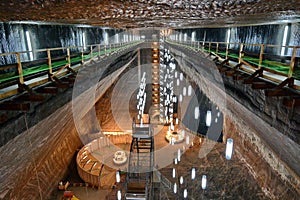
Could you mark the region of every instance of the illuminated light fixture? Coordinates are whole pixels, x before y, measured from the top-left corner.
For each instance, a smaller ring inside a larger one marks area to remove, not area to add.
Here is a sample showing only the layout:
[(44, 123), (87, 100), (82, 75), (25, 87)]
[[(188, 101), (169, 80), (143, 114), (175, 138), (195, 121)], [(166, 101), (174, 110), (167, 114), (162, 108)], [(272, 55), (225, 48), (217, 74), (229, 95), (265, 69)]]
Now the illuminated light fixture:
[(180, 80), (178, 78), (176, 84), (177, 82), (177, 86), (181, 85), (180, 84)]
[(173, 191), (176, 195), (177, 191), (177, 184), (175, 182), (174, 185)]
[(188, 192), (187, 194), (187, 189), (184, 189), (183, 196), (185, 198), (187, 198)]
[(189, 145), (189, 136), (186, 136), (186, 144)]
[(180, 81), (184, 80), (183, 79), (183, 73), (180, 73)]
[(183, 183), (183, 178), (184, 177), (180, 176), (180, 182), (181, 186)]
[(176, 125), (178, 125), (178, 121), (179, 122), (177, 117), (175, 120)]
[(178, 161), (176, 157), (174, 160), (174, 164), (177, 165), (178, 163)]
[(172, 177), (175, 178), (176, 176), (176, 172), (174, 167), (172, 170)]
[(27, 43), (29, 54), (29, 58), (31, 62), (33, 59), (33, 54), (32, 50), (33, 50), (31, 41), (29, 33), (29, 31), (27, 31), (25, 32), (26, 36)]
[(179, 102), (182, 102), (183, 100), (182, 94), (180, 94), (179, 98)]
[(176, 70), (174, 76), (175, 74), (175, 78), (177, 78), (177, 72)]
[(220, 117), (220, 112), (218, 112), (217, 115), (217, 117)]
[(207, 179), (206, 175), (203, 175), (202, 178), (201, 186), (203, 190), (205, 190), (207, 185)]
[(287, 38), (289, 26), (287, 25), (286, 24), (284, 31), (282, 43), (281, 54), (282, 57), (285, 53), (285, 49), (287, 49), (285, 47), (287, 42)]
[(192, 94), (192, 86), (190, 84), (188, 87), (188, 96), (191, 96)]
[(215, 123), (219, 122), (218, 121), (218, 118), (215, 118)]
[(232, 138), (228, 138), (227, 140), (226, 147), (225, 156), (227, 160), (230, 160), (232, 156), (233, 148), (233, 139)]
[(177, 159), (180, 163), (181, 152), (180, 149), (178, 149), (177, 154)]
[(120, 181), (120, 172), (118, 171), (116, 171), (116, 182), (119, 183)]
[(229, 28), (227, 31), (227, 38), (226, 42), (229, 43), (230, 41), (230, 36), (231, 32)]
[(118, 190), (117, 195), (117, 199), (120, 200), (121, 200), (122, 195), (120, 190)]
[(211, 124), (211, 111), (208, 110), (206, 116), (206, 126), (208, 126), (208, 128)]
[(199, 106), (195, 107), (194, 112), (194, 117), (195, 119), (199, 119), (200, 113), (199, 107), (197, 107)]
[(186, 96), (186, 87), (183, 87), (183, 96)]
[(195, 168), (192, 168), (191, 175), (191, 179), (194, 180), (196, 176), (196, 172)]

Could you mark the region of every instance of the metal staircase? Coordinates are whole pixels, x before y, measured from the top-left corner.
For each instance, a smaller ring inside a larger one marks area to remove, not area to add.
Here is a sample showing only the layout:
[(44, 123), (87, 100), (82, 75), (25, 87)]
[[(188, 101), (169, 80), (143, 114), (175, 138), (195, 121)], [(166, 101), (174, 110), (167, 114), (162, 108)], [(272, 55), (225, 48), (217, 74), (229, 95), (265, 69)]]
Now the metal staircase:
[(153, 152), (154, 154), (154, 144), (153, 129), (151, 125), (149, 119), (149, 123), (145, 124), (137, 124), (134, 119), (132, 128), (133, 130), (132, 141), (130, 150), (129, 163), (129, 171), (126, 178), (126, 190), (125, 199), (138, 199), (143, 200), (150, 199), (151, 193), (152, 175), (154, 159)]

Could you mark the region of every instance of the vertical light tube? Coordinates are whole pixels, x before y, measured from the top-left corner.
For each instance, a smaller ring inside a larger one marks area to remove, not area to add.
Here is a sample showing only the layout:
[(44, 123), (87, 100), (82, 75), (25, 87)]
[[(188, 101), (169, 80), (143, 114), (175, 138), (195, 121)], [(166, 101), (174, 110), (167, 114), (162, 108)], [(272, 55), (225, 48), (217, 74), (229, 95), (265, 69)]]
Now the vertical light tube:
[(203, 190), (205, 190), (207, 185), (207, 179), (206, 175), (203, 175), (202, 178), (201, 186)]
[(187, 198), (188, 192), (187, 194), (187, 189), (184, 189), (183, 197), (186, 198)]
[(174, 187), (173, 190), (176, 195), (177, 192), (177, 185), (178, 184), (174, 183)]
[(121, 196), (121, 192), (122, 191), (118, 190), (117, 195), (117, 199), (120, 200), (121, 200), (122, 194)]
[(82, 34), (83, 47), (85, 51), (86, 48), (86, 36), (84, 31)]
[(200, 113), (199, 107), (197, 107), (199, 106), (195, 107), (194, 112), (194, 117), (195, 119), (199, 119)]
[(208, 126), (208, 128), (211, 124), (211, 119), (212, 115), (211, 117), (211, 111), (208, 110), (206, 116), (206, 126)]
[(33, 50), (30, 36), (29, 31), (27, 31), (25, 32), (27, 43), (29, 54), (29, 58), (31, 62), (33, 59), (33, 54), (32, 50)]
[(174, 167), (172, 170), (172, 177), (175, 178), (176, 176), (176, 171)]
[(180, 158), (181, 154), (180, 149), (178, 149), (177, 155), (177, 159), (180, 163)]
[(227, 37), (226, 42), (229, 43), (230, 41), (230, 36), (231, 32), (229, 28), (227, 31)]
[(120, 172), (118, 171), (116, 171), (116, 182), (119, 183), (120, 181)]
[(226, 145), (226, 149), (225, 156), (227, 160), (230, 160), (232, 156), (233, 148), (233, 139), (232, 138), (228, 138), (227, 141)]
[(194, 180), (195, 179), (196, 173), (195, 168), (192, 168), (191, 175), (191, 179)]
[(284, 46), (286, 45), (287, 41), (288, 29), (289, 29), (288, 25), (286, 25), (284, 31), (282, 43), (281, 54), (282, 57), (285, 53), (286, 46), (285, 48)]

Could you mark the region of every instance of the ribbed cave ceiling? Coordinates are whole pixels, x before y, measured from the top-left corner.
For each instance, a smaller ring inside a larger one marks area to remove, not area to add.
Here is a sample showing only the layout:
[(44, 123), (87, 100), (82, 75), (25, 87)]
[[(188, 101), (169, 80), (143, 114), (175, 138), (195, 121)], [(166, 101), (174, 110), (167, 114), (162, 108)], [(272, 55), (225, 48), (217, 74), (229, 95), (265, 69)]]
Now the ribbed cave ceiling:
[(6, 0), (0, 0), (0, 21), (38, 21), (73, 24), (82, 24), (120, 28), (133, 28), (156, 27), (176, 28), (197, 27), (210, 27), (239, 25), (264, 24), (274, 22), (291, 22), (300, 21), (300, 0), (196, 0), (192, 1), (188, 0), (100, 0), (24, 0), (20, 1)]

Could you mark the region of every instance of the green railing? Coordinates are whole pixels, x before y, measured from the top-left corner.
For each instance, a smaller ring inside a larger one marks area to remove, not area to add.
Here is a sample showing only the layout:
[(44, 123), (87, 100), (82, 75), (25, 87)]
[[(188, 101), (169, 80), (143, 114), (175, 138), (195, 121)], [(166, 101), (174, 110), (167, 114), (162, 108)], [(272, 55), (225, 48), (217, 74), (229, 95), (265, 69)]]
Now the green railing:
[[(58, 48), (40, 49), (32, 51), (12, 52), (4, 53), (0, 54), (0, 57), (8, 57), (16, 59), (16, 63), (8, 65), (0, 65), (0, 87), (2, 88), (17, 84), (21, 87), (21, 86), (25, 84), (25, 81), (44, 75), (48, 75), (49, 80), (53, 80), (53, 77), (60, 76), (64, 70), (64, 69), (73, 70), (73, 67), (79, 66), (85, 62), (96, 56), (103, 56), (123, 49), (138, 43), (140, 43), (136, 41), (131, 42), (110, 44), (108, 45), (99, 44), (89, 45), (85, 47), (81, 46), (63, 47)], [(30, 54), (35, 55), (38, 59), (30, 61), (26, 60), (22, 60), (22, 58), (26, 57)], [(1, 94), (0, 94), (1, 98), (5, 97)], [(59, 54), (59, 56), (55, 56)]]
[[(300, 54), (300, 46), (285, 46), (265, 44), (250, 44), (236, 43), (216, 42), (194, 41), (181, 41), (168, 40), (168, 42), (179, 45), (182, 45), (197, 51), (202, 51), (213, 54), (218, 57), (225, 60), (226, 59), (230, 60), (235, 61), (242, 64), (240, 69), (251, 73), (252, 72), (262, 68), (264, 72), (269, 72), (269, 75), (265, 75), (265, 77), (274, 81), (280, 82), (282, 79), (278, 80), (271, 75), (270, 74), (278, 75), (283, 77), (292, 78), (296, 80), (300, 80), (300, 68), (299, 66), (300, 58), (296, 56)], [(282, 50), (285, 52), (290, 52), (290, 56), (280, 56), (270, 52), (279, 52), (279, 55)], [(252, 48), (256, 48), (256, 52), (258, 51), (260, 53), (254, 53), (248, 49)], [(299, 86), (295, 86), (295, 88), (300, 89)]]

